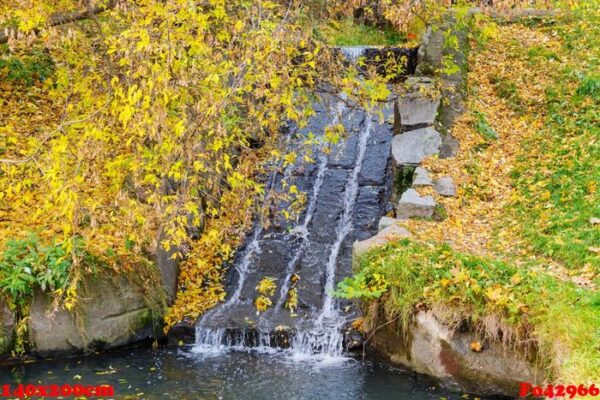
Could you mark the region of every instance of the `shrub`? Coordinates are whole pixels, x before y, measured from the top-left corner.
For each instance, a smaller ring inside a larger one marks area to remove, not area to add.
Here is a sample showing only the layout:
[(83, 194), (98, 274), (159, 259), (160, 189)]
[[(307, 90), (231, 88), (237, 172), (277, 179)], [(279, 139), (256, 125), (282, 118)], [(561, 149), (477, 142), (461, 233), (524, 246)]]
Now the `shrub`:
[[(8, 241), (0, 257), (0, 287), (9, 297), (15, 305), (22, 306), (30, 299), (36, 286), (40, 287), (44, 291), (54, 291), (66, 287), (70, 270), (72, 265), (72, 259), (71, 254), (67, 254), (62, 244), (55, 243), (46, 246), (42, 244), (36, 235), (32, 234), (25, 239), (12, 239)], [(75, 252), (81, 255), (82, 241), (78, 240), (76, 244)]]

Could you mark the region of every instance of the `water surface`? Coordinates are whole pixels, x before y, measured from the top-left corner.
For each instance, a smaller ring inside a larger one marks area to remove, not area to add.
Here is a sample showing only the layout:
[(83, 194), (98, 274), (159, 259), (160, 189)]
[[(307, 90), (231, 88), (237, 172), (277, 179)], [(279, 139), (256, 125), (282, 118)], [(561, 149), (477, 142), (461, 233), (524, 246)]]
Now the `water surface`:
[(48, 384), (81, 384), (88, 385), (109, 384), (114, 386), (116, 399), (242, 399), (246, 400), (343, 399), (391, 399), (418, 400), (448, 398), (457, 400), (462, 395), (450, 393), (424, 377), (390, 367), (373, 360), (362, 361), (350, 358), (327, 359), (319, 361), (298, 361), (281, 352), (269, 351), (231, 351), (222, 354), (210, 355), (194, 353), (191, 348), (164, 348), (156, 350), (145, 348), (137, 348), (79, 358), (44, 361), (16, 366), (0, 367), (0, 383)]

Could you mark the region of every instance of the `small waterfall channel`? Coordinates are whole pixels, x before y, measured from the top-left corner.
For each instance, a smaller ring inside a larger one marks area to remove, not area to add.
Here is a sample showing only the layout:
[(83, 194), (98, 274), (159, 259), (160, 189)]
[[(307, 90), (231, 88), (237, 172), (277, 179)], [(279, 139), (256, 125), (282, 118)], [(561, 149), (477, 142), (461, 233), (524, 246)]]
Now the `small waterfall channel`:
[[(224, 351), (254, 348), (269, 351), (283, 350), (295, 359), (328, 359), (341, 357), (344, 352), (344, 330), (354, 315), (351, 307), (335, 298), (333, 293), (338, 282), (352, 273), (352, 245), (354, 241), (368, 238), (375, 234), (380, 217), (386, 213), (391, 193), (391, 152), (393, 103), (382, 103), (379, 110), (369, 113), (331, 95), (321, 95), (314, 104), (315, 114), (308, 122), (308, 126), (294, 132), (295, 140), (302, 140), (310, 132), (320, 139), (328, 126), (342, 124), (347, 135), (327, 154), (315, 148), (316, 161), (310, 164), (301, 159), (283, 172), (289, 184), (294, 184), (307, 195), (306, 207), (296, 223), (272, 221), (266, 229), (258, 222), (235, 260), (230, 273), (232, 279), (227, 300), (201, 317), (196, 326), (196, 339), (193, 352), (205, 354), (218, 354)], [(258, 295), (255, 288), (263, 277), (273, 277), (278, 288), (272, 299), (273, 307), (262, 313), (258, 314), (253, 302)], [(297, 292), (298, 308), (292, 312), (285, 307), (291, 288)], [(275, 174), (270, 179), (276, 190), (282, 179)]]

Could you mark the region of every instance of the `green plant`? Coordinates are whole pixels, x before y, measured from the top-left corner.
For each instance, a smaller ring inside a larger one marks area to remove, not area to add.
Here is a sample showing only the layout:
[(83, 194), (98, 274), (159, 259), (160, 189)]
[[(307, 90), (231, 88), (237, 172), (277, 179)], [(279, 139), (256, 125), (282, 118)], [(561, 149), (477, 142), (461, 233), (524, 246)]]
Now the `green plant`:
[(22, 83), (30, 85), (37, 81), (43, 82), (54, 73), (55, 66), (54, 62), (48, 53), (38, 50), (34, 50), (30, 55), (20, 58), (14, 56), (10, 56), (5, 58), (0, 58), (0, 78), (5, 78), (10, 81)]
[(593, 100), (598, 101), (600, 100), (600, 74), (595, 76), (587, 76), (582, 79), (580, 84), (576, 92), (580, 96), (590, 96)]
[(390, 27), (385, 27), (381, 29), (367, 25), (354, 23), (352, 18), (345, 18), (340, 21), (331, 20), (328, 24), (324, 24), (313, 29), (314, 36), (318, 39), (324, 41), (329, 44), (337, 46), (377, 45), (395, 45), (406, 42), (406, 36)]
[(475, 117), (476, 117), (475, 122), (475, 128), (479, 134), (487, 140), (497, 140), (498, 136), (496, 132), (489, 124), (484, 114), (478, 111), (474, 111)]
[[(533, 342), (549, 365), (551, 376), (585, 382), (591, 379), (599, 366), (597, 351), (600, 345), (600, 338), (597, 334), (600, 323), (600, 302), (597, 293), (557, 279), (544, 271), (542, 266), (531, 264), (517, 264), (493, 258), (481, 257), (454, 251), (448, 245), (403, 239), (374, 249), (359, 258), (357, 274), (339, 283), (336, 295), (346, 298), (358, 298), (369, 303), (379, 301), (386, 313), (382, 316), (387, 321), (398, 319), (405, 332), (417, 309), (441, 310), (435, 315), (451, 329), (466, 326), (483, 333), (491, 340), (498, 340), (509, 345)], [(365, 310), (375, 309), (366, 304)]]
[(334, 293), (336, 297), (347, 299), (361, 298), (366, 300), (377, 299), (387, 290), (389, 284), (384, 275), (377, 273), (360, 272), (352, 277), (346, 278), (338, 284), (338, 289)]
[[(20, 240), (12, 239), (7, 242), (0, 258), (0, 287), (10, 298), (15, 305), (20, 306), (24, 305), (32, 295), (35, 287), (39, 286), (43, 291), (52, 291), (66, 287), (69, 273), (72, 264), (71, 257), (60, 244), (52, 244), (45, 247), (36, 235), (31, 234), (25, 239)], [(77, 252), (82, 245), (79, 241)]]

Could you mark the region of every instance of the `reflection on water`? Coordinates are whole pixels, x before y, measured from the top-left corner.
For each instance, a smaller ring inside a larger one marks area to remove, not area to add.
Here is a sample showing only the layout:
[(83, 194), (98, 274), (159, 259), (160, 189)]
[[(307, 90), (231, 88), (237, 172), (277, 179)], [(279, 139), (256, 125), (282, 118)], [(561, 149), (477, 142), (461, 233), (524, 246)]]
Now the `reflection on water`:
[(234, 352), (210, 356), (194, 353), (188, 348), (168, 348), (156, 350), (138, 348), (75, 359), (54, 360), (9, 367), (0, 367), (0, 384), (12, 383), (41, 384), (109, 384), (114, 386), (116, 399), (236, 399), (253, 400), (282, 399), (396, 399), (411, 400), (422, 399), (459, 398), (461, 394), (452, 394), (440, 389), (436, 385), (422, 377), (395, 369), (370, 360), (364, 362), (349, 358), (312, 362), (308, 361), (298, 362), (279, 352)]

